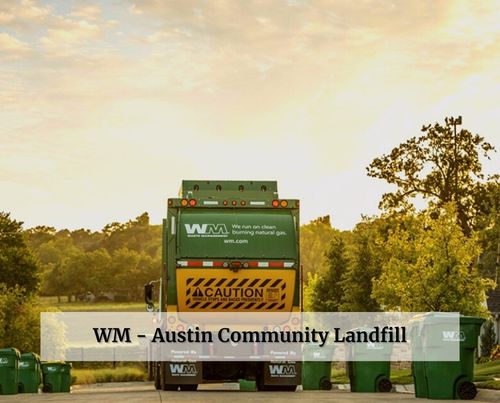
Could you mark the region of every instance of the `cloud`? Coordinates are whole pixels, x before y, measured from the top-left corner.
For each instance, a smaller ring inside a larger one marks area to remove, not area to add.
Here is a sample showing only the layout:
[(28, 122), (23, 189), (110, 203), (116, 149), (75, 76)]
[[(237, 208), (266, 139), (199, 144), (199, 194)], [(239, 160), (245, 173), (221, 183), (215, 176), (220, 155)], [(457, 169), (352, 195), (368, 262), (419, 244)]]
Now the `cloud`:
[(78, 5), (72, 10), (71, 14), (73, 17), (77, 17), (86, 20), (94, 20), (98, 19), (101, 15), (102, 10), (100, 6), (96, 4), (95, 5), (89, 4), (85, 5)]
[(59, 55), (64, 54), (71, 50), (76, 46), (98, 38), (102, 35), (102, 29), (95, 23), (89, 22), (86, 20), (77, 20), (58, 16), (55, 20), (53, 24), (48, 28), (45, 36), (40, 39), (40, 43), (53, 55)]
[(7, 33), (0, 33), (0, 56), (17, 58), (29, 51), (30, 47), (28, 44), (22, 41)]
[(43, 21), (45, 18), (49, 16), (51, 10), (49, 6), (45, 6), (34, 0), (23, 0), (19, 1), (15, 0), (2, 0), (0, 3), (0, 24), (7, 26), (18, 26), (30, 27), (26, 24), (30, 23), (30, 24)]

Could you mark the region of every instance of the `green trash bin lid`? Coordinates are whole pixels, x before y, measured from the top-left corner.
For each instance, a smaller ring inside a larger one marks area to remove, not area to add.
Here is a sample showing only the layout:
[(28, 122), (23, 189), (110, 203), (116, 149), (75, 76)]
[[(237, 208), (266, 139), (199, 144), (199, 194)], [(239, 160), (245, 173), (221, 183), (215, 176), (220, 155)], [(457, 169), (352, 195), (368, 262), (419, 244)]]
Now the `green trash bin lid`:
[(3, 348), (1, 349), (0, 350), (0, 358), (1, 356), (6, 357), (10, 357), (15, 356), (18, 360), (20, 357), (20, 351), (15, 348)]
[(54, 361), (55, 362), (43, 362), (41, 365), (43, 374), (44, 373), (65, 372), (69, 372), (72, 367), (71, 363), (62, 362), (58, 362)]
[(486, 321), (484, 318), (471, 316), (465, 316), (461, 315), (460, 318), (460, 325), (476, 325), (480, 326)]

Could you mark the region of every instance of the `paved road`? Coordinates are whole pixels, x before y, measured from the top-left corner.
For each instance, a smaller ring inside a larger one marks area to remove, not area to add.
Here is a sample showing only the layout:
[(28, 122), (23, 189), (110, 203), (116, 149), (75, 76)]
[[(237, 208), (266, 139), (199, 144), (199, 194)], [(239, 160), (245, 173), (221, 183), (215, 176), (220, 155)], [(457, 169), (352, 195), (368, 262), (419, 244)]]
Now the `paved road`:
[[(431, 402), (425, 399), (415, 399), (413, 394), (405, 393), (371, 394), (352, 393), (340, 390), (326, 391), (272, 392), (244, 392), (236, 390), (238, 386), (229, 384), (205, 385), (198, 392), (159, 392), (154, 389), (151, 383), (132, 382), (128, 383), (114, 383), (99, 385), (78, 386), (73, 388), (72, 394), (24, 394), (8, 396), (0, 396), (0, 402), (102, 402), (111, 403), (124, 402), (131, 403), (154, 402), (158, 403), (167, 402), (231, 402), (271, 402), (275, 403), (306, 402), (316, 403), (321, 402), (347, 403), (352, 402)], [(481, 390), (474, 402), (500, 402), (500, 392)]]

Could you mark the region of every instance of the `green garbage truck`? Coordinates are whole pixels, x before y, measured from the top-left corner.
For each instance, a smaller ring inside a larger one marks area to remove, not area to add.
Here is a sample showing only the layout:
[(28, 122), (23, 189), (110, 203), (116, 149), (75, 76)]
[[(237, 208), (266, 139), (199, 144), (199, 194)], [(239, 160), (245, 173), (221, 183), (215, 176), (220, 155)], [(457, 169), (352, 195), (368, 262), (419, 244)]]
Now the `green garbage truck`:
[[(145, 298), (148, 309), (167, 313), (192, 312), (300, 312), (302, 283), (299, 250), (299, 200), (279, 198), (276, 181), (243, 181), (183, 180), (178, 198), (168, 198), (166, 217), (163, 221), (163, 263), (159, 291), (159, 307), (155, 309), (153, 301), (153, 281), (145, 286)], [(301, 362), (276, 363), (264, 362), (206, 362), (181, 363), (155, 362), (150, 365), (157, 390), (194, 390), (203, 382), (248, 380), (255, 381), (259, 390), (294, 390), (301, 381)], [(288, 377), (280, 377), (280, 364), (287, 373)]]

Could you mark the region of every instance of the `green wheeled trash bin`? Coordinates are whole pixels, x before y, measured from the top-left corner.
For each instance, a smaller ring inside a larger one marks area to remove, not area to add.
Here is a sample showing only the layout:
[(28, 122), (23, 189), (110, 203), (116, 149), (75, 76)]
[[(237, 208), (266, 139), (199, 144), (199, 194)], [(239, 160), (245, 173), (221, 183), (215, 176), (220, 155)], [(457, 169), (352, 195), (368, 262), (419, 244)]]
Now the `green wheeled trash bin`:
[[(355, 360), (348, 360), (346, 363), (346, 368), (350, 383), (351, 392), (390, 392), (392, 389), (392, 384), (390, 380), (390, 370), (392, 347), (391, 343), (368, 342), (366, 343), (354, 343), (349, 345), (348, 352), (351, 358), (355, 358)], [(368, 333), (374, 331), (374, 328), (353, 329), (356, 331), (360, 330)]]
[[(459, 316), (459, 331), (456, 335), (456, 340), (447, 340), (459, 342), (459, 361), (434, 361), (426, 360), (412, 365), (416, 397), (426, 397), (430, 399), (459, 399), (470, 400), (476, 396), (477, 390), (473, 382), (474, 353), (477, 346), (481, 327), (485, 320), (479, 317)], [(445, 333), (439, 325), (443, 321), (440, 316), (430, 315), (423, 319), (421, 326), (422, 349), (424, 354), (432, 354), (432, 348), (437, 346), (436, 337), (444, 337)], [(448, 338), (453, 332), (448, 331)]]
[(43, 383), (43, 391), (50, 393), (66, 392), (70, 392), (71, 382), (71, 364), (64, 362), (48, 362), (42, 363)]
[(13, 348), (4, 348), (0, 350), (0, 395), (4, 395), (15, 394), (18, 392), (18, 367), (19, 363), (20, 353), (17, 349)]
[[(326, 345), (322, 347), (316, 344), (304, 344), (303, 351), (304, 360), (302, 368), (302, 390), (332, 390), (331, 375), (331, 371), (334, 348), (332, 345)], [(309, 361), (308, 359), (314, 358), (315, 361)]]
[(23, 353), (20, 358), (18, 370), (19, 378), (19, 393), (38, 393), (39, 386), (42, 382), (42, 377), (40, 357), (34, 353)]

